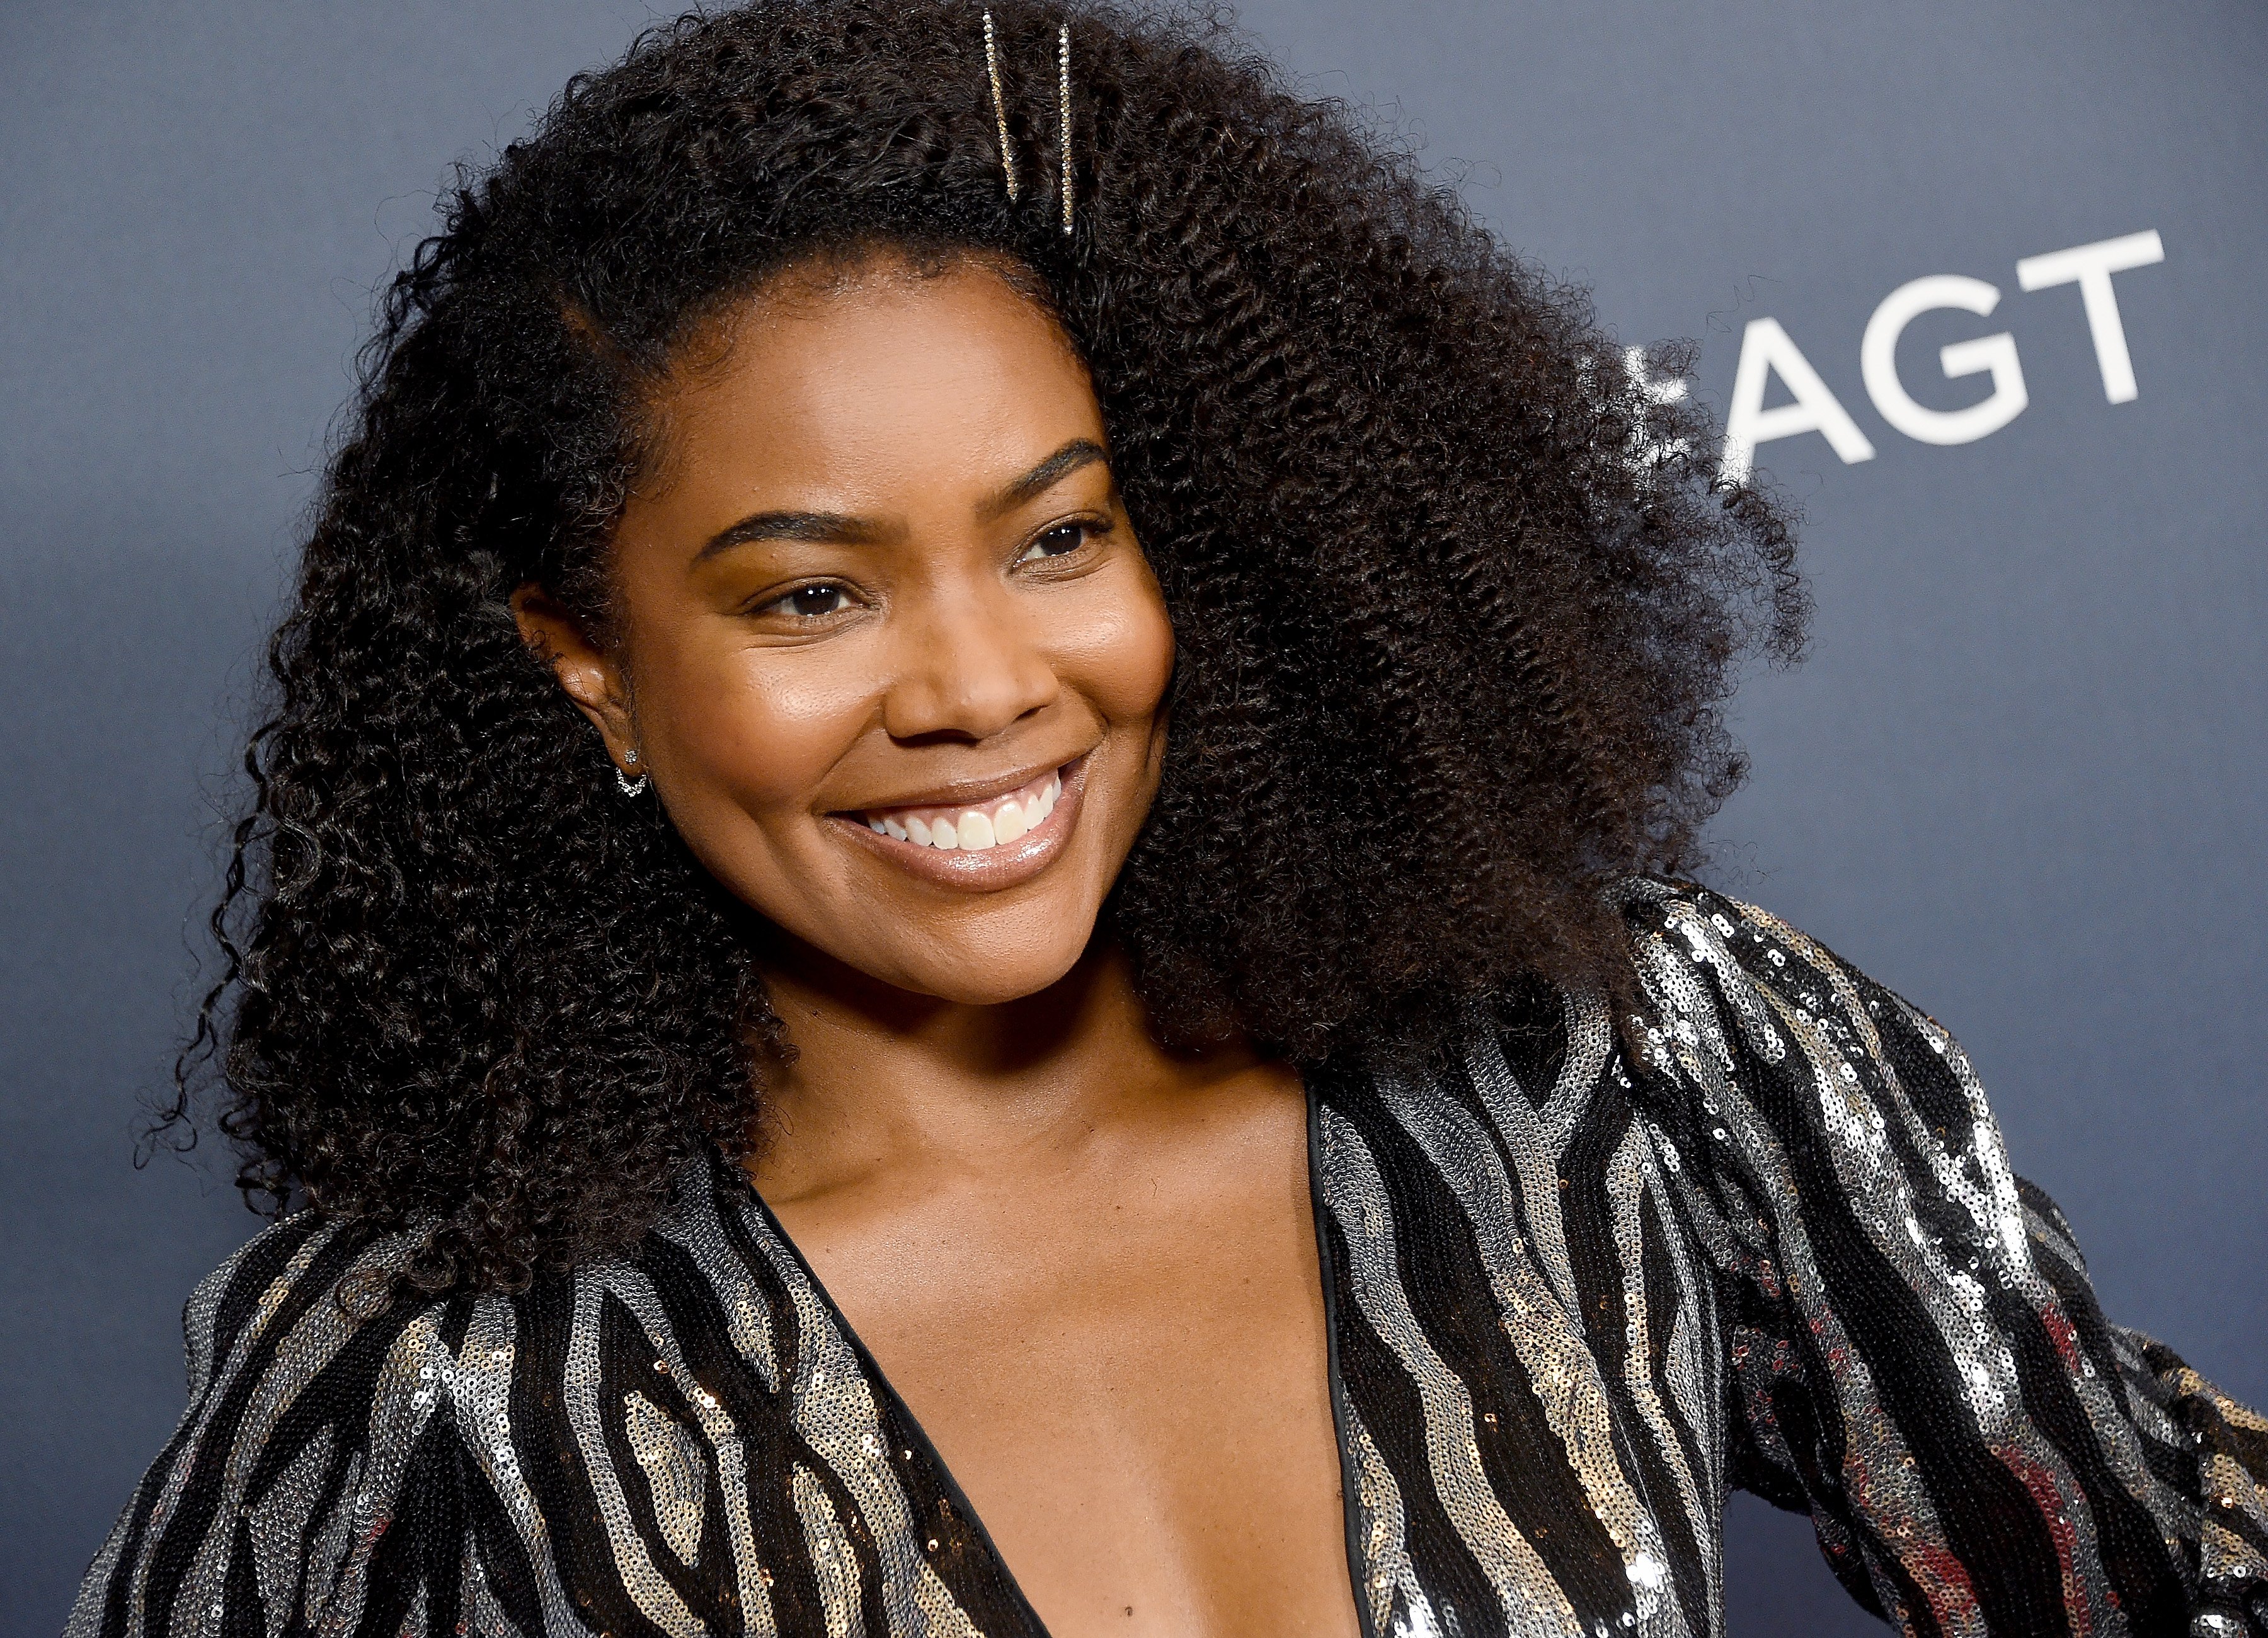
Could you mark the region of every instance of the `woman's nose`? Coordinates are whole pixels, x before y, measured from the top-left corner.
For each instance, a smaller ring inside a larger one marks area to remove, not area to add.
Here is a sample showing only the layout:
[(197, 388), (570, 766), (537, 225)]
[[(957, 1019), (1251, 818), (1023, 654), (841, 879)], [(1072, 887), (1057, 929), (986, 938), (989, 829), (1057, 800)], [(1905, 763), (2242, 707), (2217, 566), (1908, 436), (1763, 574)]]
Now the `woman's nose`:
[(1053, 703), (1060, 691), (1057, 672), (1042, 646), (1039, 621), (1006, 587), (958, 591), (922, 601), (900, 616), (902, 658), (884, 702), (884, 727), (894, 738), (904, 740), (943, 734), (980, 741), (998, 734), (1030, 712)]

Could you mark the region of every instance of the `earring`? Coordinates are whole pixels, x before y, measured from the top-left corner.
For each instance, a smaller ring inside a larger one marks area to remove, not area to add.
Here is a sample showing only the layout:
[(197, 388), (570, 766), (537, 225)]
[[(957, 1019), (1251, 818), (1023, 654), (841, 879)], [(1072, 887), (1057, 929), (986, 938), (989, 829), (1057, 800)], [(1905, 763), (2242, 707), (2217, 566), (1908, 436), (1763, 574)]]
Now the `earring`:
[[(621, 767), (617, 766), (614, 771), (618, 788), (624, 796), (634, 797), (643, 794), (650, 786), (650, 775), (642, 772), (634, 779), (628, 777)], [(638, 760), (638, 752), (634, 747), (625, 752), (625, 761), (634, 765)]]

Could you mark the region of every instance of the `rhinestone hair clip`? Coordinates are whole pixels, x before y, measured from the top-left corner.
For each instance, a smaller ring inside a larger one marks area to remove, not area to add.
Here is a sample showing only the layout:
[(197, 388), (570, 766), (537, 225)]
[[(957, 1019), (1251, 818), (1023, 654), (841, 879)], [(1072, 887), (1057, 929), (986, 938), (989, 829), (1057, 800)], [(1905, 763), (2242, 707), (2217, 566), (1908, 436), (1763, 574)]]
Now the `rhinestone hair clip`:
[(999, 151), (1009, 199), (1013, 203), (1020, 198), (1020, 188), (1009, 139), (993, 18), (988, 9), (983, 15), (983, 28), (987, 68), (995, 114)]
[[(1070, 31), (1067, 23), (1057, 26), (1057, 101), (1060, 176), (1061, 231), (1066, 237), (1074, 232), (1073, 169), (1071, 151), (1071, 99)], [(996, 129), (1006, 193), (1012, 203), (1020, 199), (1020, 186), (1011, 146), (995, 25), (989, 9), (982, 16), (986, 65), (996, 122)]]
[(1060, 173), (1061, 231), (1066, 237), (1073, 232), (1073, 177), (1071, 148), (1071, 98), (1070, 32), (1066, 22), (1058, 26), (1058, 92)]

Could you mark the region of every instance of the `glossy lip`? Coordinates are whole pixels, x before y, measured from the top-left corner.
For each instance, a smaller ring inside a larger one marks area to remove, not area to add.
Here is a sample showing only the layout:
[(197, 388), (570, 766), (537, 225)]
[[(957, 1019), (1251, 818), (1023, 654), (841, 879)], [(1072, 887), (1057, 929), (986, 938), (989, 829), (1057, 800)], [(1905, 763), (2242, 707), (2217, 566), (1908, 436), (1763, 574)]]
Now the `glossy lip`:
[(1063, 789), (1047, 819), (1013, 843), (976, 852), (935, 849), (874, 832), (858, 814), (830, 813), (825, 817), (850, 839), (887, 862), (931, 884), (971, 892), (998, 891), (1030, 880), (1054, 861), (1066, 848), (1081, 809), (1091, 751), (1053, 769), (1044, 766), (1005, 780), (997, 778), (968, 786), (945, 796), (925, 796), (888, 807), (976, 805), (1014, 790), (1051, 771), (1059, 774)]
[(1002, 774), (943, 783), (886, 802), (870, 803), (860, 808), (838, 810), (836, 815), (860, 821), (865, 814), (887, 812), (909, 808), (981, 806), (1028, 785), (1050, 773), (1062, 773), (1068, 783), (1068, 769), (1084, 761), (1087, 752), (1065, 761), (1035, 764)]

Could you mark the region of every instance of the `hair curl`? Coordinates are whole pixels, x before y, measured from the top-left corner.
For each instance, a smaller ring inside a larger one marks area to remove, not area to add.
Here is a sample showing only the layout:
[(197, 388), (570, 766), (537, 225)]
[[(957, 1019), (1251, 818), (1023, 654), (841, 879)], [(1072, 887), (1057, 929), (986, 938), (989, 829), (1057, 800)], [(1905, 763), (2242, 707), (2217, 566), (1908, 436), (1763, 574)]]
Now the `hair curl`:
[(223, 954), (166, 1118), (181, 1127), (200, 1064), (217, 1064), (247, 1198), (272, 1210), (297, 1201), (378, 1228), (429, 1224), (416, 1283), (495, 1289), (636, 1240), (691, 1150), (748, 1151), (757, 1057), (784, 1045), (750, 954), (753, 918), (692, 860), (655, 805), (619, 800), (600, 742), (519, 637), (507, 599), (534, 580), (604, 627), (608, 532), (639, 466), (641, 399), (702, 321), (791, 263), (893, 246), (992, 257), (1027, 272), (1092, 369), (1124, 498), (1163, 587), (1180, 646), (1163, 786), (1105, 913), (1167, 1039), (1250, 1038), (1304, 1064), (1358, 1043), (1427, 1038), (1477, 1000), (1621, 972), (1620, 933), (1601, 889), (1627, 873), (1679, 869), (1743, 768), (1719, 712), (1745, 656), (1794, 656), (1806, 612), (1784, 520), (1765, 498), (1714, 477), (1705, 417), (1638, 391), (1583, 293), (1522, 264), (1342, 105), (1298, 98), (1219, 21), (1072, 6), (1074, 234), (1059, 232), (1054, 8), (993, 0), (1022, 201), (1007, 200), (975, 12), (924, 0), (790, 0), (653, 29), (615, 67), (573, 79), (532, 136), (446, 195), (444, 225), (392, 283), (269, 661), (273, 699), (246, 753), (254, 793), (211, 926)]

